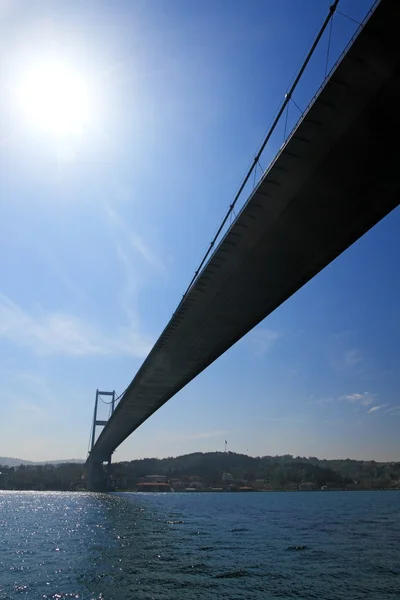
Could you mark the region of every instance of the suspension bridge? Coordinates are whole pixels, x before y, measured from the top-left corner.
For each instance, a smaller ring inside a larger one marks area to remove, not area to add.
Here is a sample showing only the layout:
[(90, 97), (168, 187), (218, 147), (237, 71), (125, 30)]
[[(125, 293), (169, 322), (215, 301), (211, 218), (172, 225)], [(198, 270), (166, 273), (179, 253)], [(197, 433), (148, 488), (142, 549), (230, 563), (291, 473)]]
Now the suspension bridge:
[[(224, 230), (237, 201), (257, 165), (273, 128), (269, 132), (254, 161), (218, 232), (223, 236), (212, 241), (195, 275), (173, 315), (107, 421), (98, 421), (95, 408), (91, 449), (87, 463), (88, 490), (106, 491), (108, 478), (103, 463), (110, 464), (113, 451), (138, 427), (194, 378), (390, 212), (398, 206), (400, 197), (400, 177), (398, 141), (400, 137), (400, 45), (398, 41), (400, 18), (400, 1), (382, 0), (375, 4), (353, 40), (334, 67), (227, 230)], [(284, 101), (273, 126), (281, 119), (311, 55), (332, 18), (337, 6), (338, 0), (332, 6), (308, 56)], [(96, 441), (94, 433), (96, 425), (104, 426)]]

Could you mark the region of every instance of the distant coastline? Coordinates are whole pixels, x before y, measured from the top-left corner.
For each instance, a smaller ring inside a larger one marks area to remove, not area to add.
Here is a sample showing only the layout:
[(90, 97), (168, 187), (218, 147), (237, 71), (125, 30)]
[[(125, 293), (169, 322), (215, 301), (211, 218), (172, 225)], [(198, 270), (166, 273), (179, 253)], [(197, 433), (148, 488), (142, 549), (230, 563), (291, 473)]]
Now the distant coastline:
[[(110, 488), (114, 490), (152, 492), (168, 491), (191, 492), (227, 492), (318, 491), (338, 491), (387, 490), (400, 489), (400, 462), (357, 461), (352, 459), (338, 460), (319, 459), (315, 457), (295, 457), (291, 455), (255, 457), (231, 452), (219, 452), (197, 453), (161, 459), (152, 458), (112, 463), (110, 474)], [(20, 459), (6, 459), (10, 464), (3, 464), (0, 456), (0, 490), (64, 490), (69, 491), (86, 489), (85, 469), (83, 461), (77, 459), (36, 463), (25, 461), (14, 464)]]

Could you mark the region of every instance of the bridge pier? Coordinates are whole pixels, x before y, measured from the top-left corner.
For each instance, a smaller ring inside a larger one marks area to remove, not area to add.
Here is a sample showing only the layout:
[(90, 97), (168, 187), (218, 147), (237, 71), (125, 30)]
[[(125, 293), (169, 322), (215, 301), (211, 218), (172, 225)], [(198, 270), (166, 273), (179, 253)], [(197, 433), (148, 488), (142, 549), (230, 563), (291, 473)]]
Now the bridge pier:
[(106, 467), (104, 466), (103, 462), (95, 457), (90, 457), (90, 455), (86, 465), (86, 470), (87, 490), (93, 492), (101, 492), (105, 493), (111, 490), (111, 486), (110, 474), (111, 456)]

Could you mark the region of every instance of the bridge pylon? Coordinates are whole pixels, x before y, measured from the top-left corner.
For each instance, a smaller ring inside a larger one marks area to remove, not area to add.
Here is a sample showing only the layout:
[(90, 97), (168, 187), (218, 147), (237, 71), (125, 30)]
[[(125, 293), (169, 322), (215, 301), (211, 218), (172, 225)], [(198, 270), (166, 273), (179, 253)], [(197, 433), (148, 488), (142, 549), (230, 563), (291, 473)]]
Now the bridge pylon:
[(93, 451), (96, 439), (96, 427), (100, 426), (104, 427), (108, 421), (98, 419), (98, 408), (99, 400), (104, 396), (112, 398), (107, 403), (111, 406), (110, 414), (110, 418), (113, 413), (115, 408), (115, 391), (110, 392), (97, 389), (96, 392), (92, 430), (91, 435), (89, 456), (86, 463), (86, 469), (87, 487), (88, 491), (99, 492), (108, 492), (111, 488), (111, 455), (106, 457), (102, 456), (97, 456)]

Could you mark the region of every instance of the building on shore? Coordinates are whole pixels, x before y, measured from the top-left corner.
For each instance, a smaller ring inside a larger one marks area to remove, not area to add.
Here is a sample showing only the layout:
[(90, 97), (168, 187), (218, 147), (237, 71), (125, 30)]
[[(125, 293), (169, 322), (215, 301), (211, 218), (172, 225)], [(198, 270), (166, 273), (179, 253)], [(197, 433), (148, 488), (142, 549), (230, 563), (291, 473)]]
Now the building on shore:
[(167, 477), (163, 475), (146, 475), (145, 478), (145, 482), (148, 483), (166, 483)]
[(141, 482), (137, 484), (137, 492), (169, 492), (173, 491), (170, 484), (166, 482), (149, 482)]
[(314, 491), (316, 488), (316, 484), (312, 482), (303, 482), (299, 484), (299, 491)]

